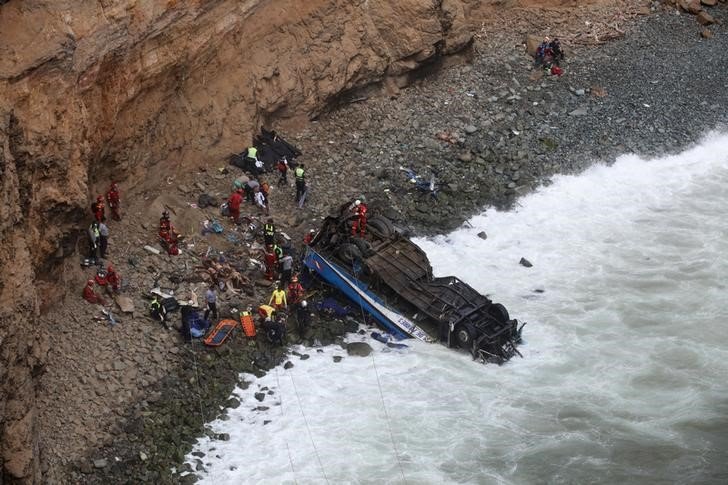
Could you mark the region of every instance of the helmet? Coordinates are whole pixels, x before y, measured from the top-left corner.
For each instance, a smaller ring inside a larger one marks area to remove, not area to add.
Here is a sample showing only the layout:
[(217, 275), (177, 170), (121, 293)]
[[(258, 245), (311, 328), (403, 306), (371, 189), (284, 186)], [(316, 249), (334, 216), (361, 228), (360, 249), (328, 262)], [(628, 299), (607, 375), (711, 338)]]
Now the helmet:
[(98, 195), (100, 196), (97, 196), (97, 202), (103, 202), (104, 199), (102, 195)]
[(90, 280), (87, 280), (87, 285), (92, 285), (96, 282), (92, 279), (88, 279)]
[(118, 184), (115, 182), (114, 181), (111, 185), (111, 188), (114, 189), (118, 189)]
[(170, 215), (168, 210), (164, 210), (162, 213), (162, 218), (166, 219), (170, 219), (169, 218)]
[(298, 277), (297, 275), (293, 275), (291, 281), (295, 283), (296, 282), (298, 282)]
[(302, 300), (301, 302), (301, 306), (302, 308), (306, 308), (307, 306), (307, 302), (306, 300)]
[(238, 188), (236, 191), (237, 193), (241, 194), (245, 193), (244, 192), (242, 188)]
[(361, 200), (357, 199), (358, 200), (355, 200), (354, 204), (355, 206), (359, 206), (361, 204)]
[(308, 231), (312, 234), (316, 232), (315, 229), (311, 229)]
[(114, 271), (114, 269), (112, 265), (110, 263), (107, 268), (107, 273), (115, 272)]

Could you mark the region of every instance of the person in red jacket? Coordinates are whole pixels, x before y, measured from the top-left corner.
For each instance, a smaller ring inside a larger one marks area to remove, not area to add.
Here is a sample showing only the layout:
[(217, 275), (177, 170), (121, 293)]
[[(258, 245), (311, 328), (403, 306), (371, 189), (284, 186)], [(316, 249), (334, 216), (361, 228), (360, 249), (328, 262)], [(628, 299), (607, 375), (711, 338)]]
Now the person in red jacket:
[(366, 229), (367, 219), (367, 207), (364, 203), (357, 199), (353, 205), (353, 210), (355, 214), (356, 218), (352, 226), (352, 231), (351, 233), (354, 237), (359, 231), (360, 237), (364, 237)]
[(109, 190), (106, 195), (106, 199), (110, 209), (112, 219), (117, 221), (121, 221), (120, 208), (120, 192), (117, 183), (113, 182), (111, 185)]
[(277, 256), (274, 250), (273, 245), (267, 245), (265, 249), (264, 257), (265, 267), (265, 277), (272, 282), (275, 278), (275, 270), (277, 262)]
[(288, 286), (288, 294), (287, 299), (289, 304), (294, 305), (300, 303), (303, 299), (305, 291), (299, 280), (297, 275), (293, 275), (291, 281), (291, 282)]
[(238, 224), (240, 223), (240, 207), (243, 200), (243, 189), (239, 188), (229, 197), (228, 204), (230, 215), (235, 223)]
[(120, 289), (121, 278), (120, 277), (111, 264), (109, 264), (106, 271), (107, 291), (111, 289), (114, 293), (118, 293)]
[(104, 299), (94, 291), (94, 286), (95, 282), (94, 279), (89, 279), (86, 285), (83, 290), (83, 298), (87, 301), (94, 304), (98, 304), (105, 305)]
[(101, 222), (105, 221), (105, 210), (104, 197), (100, 195), (96, 198), (96, 202), (92, 204), (92, 211), (94, 215), (96, 221)]

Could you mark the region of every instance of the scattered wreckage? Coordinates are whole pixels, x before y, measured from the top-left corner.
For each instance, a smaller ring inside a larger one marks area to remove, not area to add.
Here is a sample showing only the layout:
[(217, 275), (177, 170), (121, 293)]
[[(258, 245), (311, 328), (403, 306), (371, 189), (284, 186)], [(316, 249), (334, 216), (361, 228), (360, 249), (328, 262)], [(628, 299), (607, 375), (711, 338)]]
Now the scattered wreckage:
[(326, 282), (339, 290), (396, 338), (412, 337), (428, 342), (439, 341), (451, 348), (461, 348), (468, 351), (474, 358), (483, 362), (502, 364), (518, 353), (516, 346), (521, 342), (521, 333), (524, 325), (511, 318), (503, 305), (492, 301), (456, 277), (433, 277), (432, 269), (424, 251), (402, 234), (389, 219), (379, 215), (369, 218), (367, 238), (351, 237), (351, 220), (347, 204), (341, 207), (337, 215), (327, 217), (318, 233), (309, 246), (304, 257), (304, 265)]

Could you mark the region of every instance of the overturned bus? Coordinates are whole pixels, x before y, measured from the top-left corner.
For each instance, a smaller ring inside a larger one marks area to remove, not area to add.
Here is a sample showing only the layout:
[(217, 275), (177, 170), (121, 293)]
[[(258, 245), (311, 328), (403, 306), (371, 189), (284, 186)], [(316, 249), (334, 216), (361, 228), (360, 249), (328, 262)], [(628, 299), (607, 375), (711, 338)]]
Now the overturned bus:
[(451, 348), (463, 348), (480, 362), (502, 364), (518, 353), (516, 346), (521, 342), (522, 325), (510, 318), (505, 306), (492, 301), (456, 277), (433, 277), (431, 266), (424, 251), (402, 234), (389, 219), (377, 214), (368, 220), (366, 237), (351, 236), (352, 219), (347, 205), (341, 207), (337, 215), (327, 217), (316, 236), (307, 248), (304, 258), (304, 265), (319, 277), (340, 291), (387, 330), (392, 336), (399, 339), (412, 337), (429, 342), (440, 342)]

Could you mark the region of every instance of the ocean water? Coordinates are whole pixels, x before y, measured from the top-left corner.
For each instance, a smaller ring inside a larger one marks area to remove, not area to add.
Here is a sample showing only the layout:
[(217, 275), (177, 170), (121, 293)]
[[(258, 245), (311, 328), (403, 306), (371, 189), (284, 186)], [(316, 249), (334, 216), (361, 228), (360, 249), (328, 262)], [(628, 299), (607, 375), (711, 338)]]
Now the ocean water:
[[(508, 308), (513, 316), (525, 322), (523, 355), (500, 367), (476, 364), (469, 356), (440, 346), (408, 341), (409, 349), (393, 351), (374, 341), (372, 357), (348, 357), (339, 346), (297, 350), (311, 355), (306, 361), (292, 356), (293, 369), (277, 368), (264, 377), (245, 376), (249, 389), (234, 391), (242, 406), (227, 411), (227, 419), (208, 424), (216, 432), (230, 434), (227, 441), (200, 438), (192, 451), (203, 452), (200, 484), (271, 483), (393, 484), (670, 483), (728, 483), (728, 161), (728, 135), (713, 134), (682, 154), (649, 161), (627, 154), (610, 166), (596, 165), (581, 175), (555, 177), (553, 184), (523, 198), (515, 212), (486, 211), (452, 234), (417, 241), (428, 253), (436, 274), (455, 274)], [(531, 269), (517, 264), (522, 256), (534, 263)], [(253, 395), (262, 390), (267, 394), (261, 403)], [(485, 230), (487, 241), (476, 235)]]

